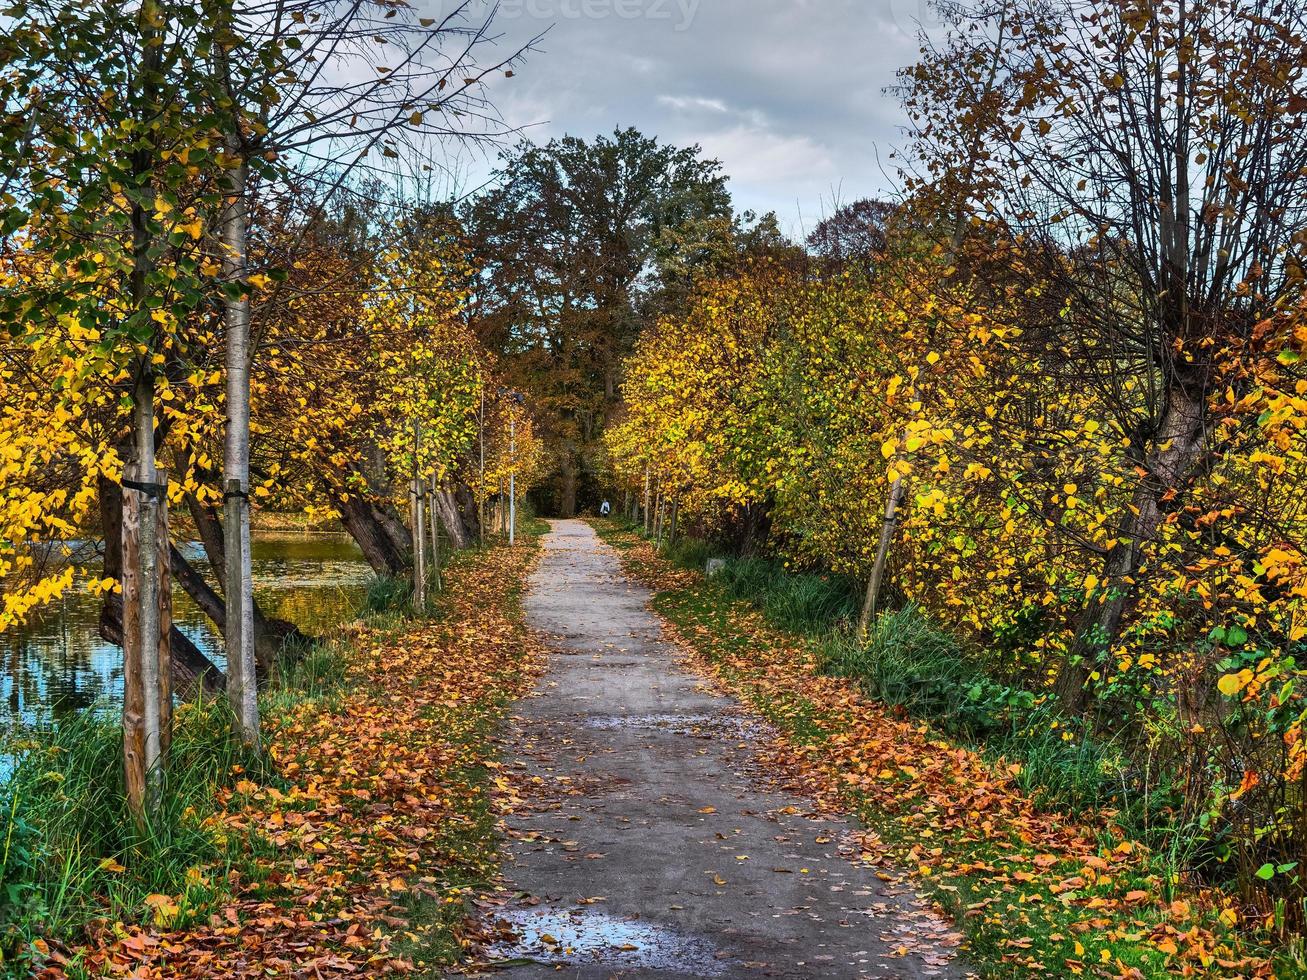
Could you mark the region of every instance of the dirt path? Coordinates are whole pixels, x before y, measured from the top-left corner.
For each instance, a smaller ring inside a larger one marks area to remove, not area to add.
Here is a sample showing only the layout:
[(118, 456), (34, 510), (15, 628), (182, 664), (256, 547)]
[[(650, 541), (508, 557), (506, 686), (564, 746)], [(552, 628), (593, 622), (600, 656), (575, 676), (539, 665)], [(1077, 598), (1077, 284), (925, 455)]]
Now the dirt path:
[(899, 886), (885, 885), (872, 868), (856, 864), (856, 827), (840, 819), (813, 814), (809, 802), (769, 791), (755, 774), (750, 743), (768, 735), (737, 706), (676, 663), (676, 649), (663, 640), (647, 591), (624, 577), (614, 552), (582, 521), (554, 521), (525, 604), (530, 623), (553, 641), (550, 669), (519, 709), (510, 736), (510, 758), (528, 787), (526, 804), (509, 818), (512, 861), (506, 871), (520, 897), (500, 914), (519, 936), (494, 950), (503, 959), (534, 960), (510, 971), (513, 977), (963, 977), (968, 971), (954, 959), (952, 927)]

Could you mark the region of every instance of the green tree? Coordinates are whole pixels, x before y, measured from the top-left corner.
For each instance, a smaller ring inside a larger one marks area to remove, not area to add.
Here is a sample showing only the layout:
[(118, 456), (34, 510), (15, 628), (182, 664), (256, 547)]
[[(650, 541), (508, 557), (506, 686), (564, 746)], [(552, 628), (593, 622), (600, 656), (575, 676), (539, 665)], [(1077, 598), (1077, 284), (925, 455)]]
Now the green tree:
[(676, 148), (628, 128), (590, 141), (568, 136), (539, 147), (525, 142), (506, 158), (498, 187), (466, 208), (464, 218), (484, 270), (478, 285), (476, 327), (485, 344), (502, 355), (516, 385), (529, 393), (547, 444), (558, 466), (554, 489), (557, 510), (566, 516), (575, 512), (582, 482), (594, 473), (601, 431), (617, 403), (621, 364), (644, 325), (673, 299), (687, 271), (714, 259), (730, 236), (733, 220), (726, 180), (717, 161), (703, 159), (698, 147)]

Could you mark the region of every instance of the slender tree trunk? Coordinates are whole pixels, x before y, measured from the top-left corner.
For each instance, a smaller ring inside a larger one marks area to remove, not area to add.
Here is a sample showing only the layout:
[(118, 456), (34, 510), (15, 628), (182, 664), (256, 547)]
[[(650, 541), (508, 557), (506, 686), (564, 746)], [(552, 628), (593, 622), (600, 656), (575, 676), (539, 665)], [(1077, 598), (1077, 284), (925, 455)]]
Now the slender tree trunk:
[(429, 512), (429, 517), (428, 521), (431, 545), (433, 573), (433, 588), (438, 592), (442, 590), (441, 556), (439, 544), (439, 529), (440, 523), (434, 502), (437, 498), (437, 483), (434, 473), (429, 479), (429, 488), (433, 505)]
[(422, 483), (415, 473), (411, 485), (411, 534), (414, 559), (413, 566), (413, 599), (414, 607), (419, 613), (426, 610), (426, 579), (424, 535), (425, 535), (424, 498)]
[(878, 611), (879, 599), (886, 565), (896, 530), (898, 513), (905, 490), (904, 480), (900, 475), (892, 482), (887, 498), (877, 550), (868, 582), (858, 622), (858, 636), (865, 639)]
[[(246, 243), (247, 234), (246, 167), (243, 160), (227, 172), (227, 196), (221, 220), (224, 320), (226, 345), (227, 397), (227, 421), (224, 460), (225, 514), (224, 542), (226, 551), (225, 586), (227, 628), (224, 634), (228, 665), (227, 670), (228, 692), (237, 734), (246, 745), (258, 746), (259, 734), (250, 539), (249, 490), (250, 420), (250, 308), (247, 288)], [(242, 151), (238, 132), (228, 134), (227, 153), (240, 158)]]
[(648, 536), (650, 532), (650, 468), (647, 463), (645, 468), (644, 479), (643, 508), (643, 530), (645, 535)]
[(1120, 634), (1122, 623), (1135, 595), (1135, 579), (1143, 559), (1144, 549), (1155, 537), (1163, 517), (1162, 503), (1168, 492), (1179, 487), (1188, 480), (1204, 444), (1205, 401), (1175, 385), (1168, 393), (1167, 408), (1143, 468), (1146, 472), (1135, 489), (1122, 532), (1104, 559), (1102, 580), (1088, 600), (1073, 641), (1054, 682), (1054, 692), (1063, 710), (1069, 714), (1082, 714), (1087, 703), (1090, 674), (1099, 655), (1110, 648)]
[(192, 599), (200, 610), (211, 620), (220, 632), (224, 632), (226, 627), (226, 608), (222, 598), (176, 547), (172, 545), (169, 552), (169, 567), (173, 576)]
[[(161, 646), (168, 641), (171, 623), (162, 635), (161, 592), (168, 590), (166, 572), (161, 580), (159, 534), (161, 494), (155, 454), (155, 385), (152, 341), (137, 362), (133, 399), (134, 456), (124, 475), (123, 551), (124, 702), (123, 715), (125, 776), (129, 805), (140, 825), (161, 801), (164, 763), (160, 679), (171, 667), (160, 663)], [(132, 313), (145, 317), (156, 260), (151, 253), (154, 242), (145, 202), (150, 194), (158, 147), (153, 133), (143, 131), (130, 163), (136, 193), (131, 200), (132, 262), (129, 283)], [(154, 0), (143, 0), (136, 15), (142, 55), (138, 79), (144, 103), (152, 107), (161, 100), (162, 18)]]
[(676, 541), (679, 504), (679, 498), (673, 498), (671, 509), (671, 521), (669, 533), (669, 545), (674, 546)]
[[(166, 747), (170, 740), (164, 729), (171, 719), (171, 659), (168, 648), (172, 624), (168, 588), (166, 552), (166, 524), (163, 519), (164, 480), (154, 467), (151, 451), (145, 464), (133, 460), (124, 474), (122, 526), (122, 590), (124, 669), (123, 719), (125, 772), (128, 803), (139, 824), (144, 824), (147, 815), (156, 811), (162, 797)], [(148, 441), (153, 449), (152, 422)], [(138, 412), (138, 424), (144, 416)]]

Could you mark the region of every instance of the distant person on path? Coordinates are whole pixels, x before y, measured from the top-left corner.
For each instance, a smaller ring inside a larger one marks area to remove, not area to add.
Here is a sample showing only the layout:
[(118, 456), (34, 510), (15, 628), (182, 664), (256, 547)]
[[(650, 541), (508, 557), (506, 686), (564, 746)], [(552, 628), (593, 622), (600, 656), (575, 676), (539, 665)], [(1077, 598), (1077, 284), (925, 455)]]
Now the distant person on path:
[(609, 501), (606, 498), (602, 503), (600, 509), (600, 516), (606, 517), (610, 514), (611, 508)]

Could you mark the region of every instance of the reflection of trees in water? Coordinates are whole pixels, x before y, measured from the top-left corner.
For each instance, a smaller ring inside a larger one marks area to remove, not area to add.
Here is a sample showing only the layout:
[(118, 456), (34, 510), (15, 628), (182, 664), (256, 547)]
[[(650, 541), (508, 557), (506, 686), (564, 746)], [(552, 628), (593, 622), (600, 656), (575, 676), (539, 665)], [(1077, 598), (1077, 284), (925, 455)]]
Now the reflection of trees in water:
[(360, 607), (366, 587), (360, 582), (348, 584), (327, 584), (313, 588), (298, 586), (257, 590), (260, 604), (269, 615), (295, 623), (310, 634), (315, 634), (339, 625), (355, 615)]
[[(0, 692), (0, 712), (8, 722), (40, 723), (84, 710), (99, 702), (111, 708), (121, 696), (122, 650), (100, 638), (97, 629), (102, 599), (78, 586), (19, 630), (0, 635)], [(256, 592), (271, 614), (297, 623), (310, 632), (321, 633), (355, 616), (371, 573), (352, 542), (343, 535), (277, 535), (255, 539), (253, 551)], [(222, 659), (222, 640), (199, 609), (180, 588), (174, 590), (174, 623), (219, 664)], [(95, 542), (72, 542), (57, 547), (59, 559), (98, 570), (100, 555)], [(178, 546), (212, 583), (214, 579), (198, 543)], [(46, 549), (53, 562), (56, 548)]]
[(17, 634), (3, 639), (5, 702), (11, 719), (30, 721), (52, 720), (89, 707), (99, 699), (115, 692), (121, 684), (121, 656), (118, 649), (79, 628), (73, 616), (58, 616), (52, 630), (48, 615), (41, 624), (47, 628), (37, 636)]

